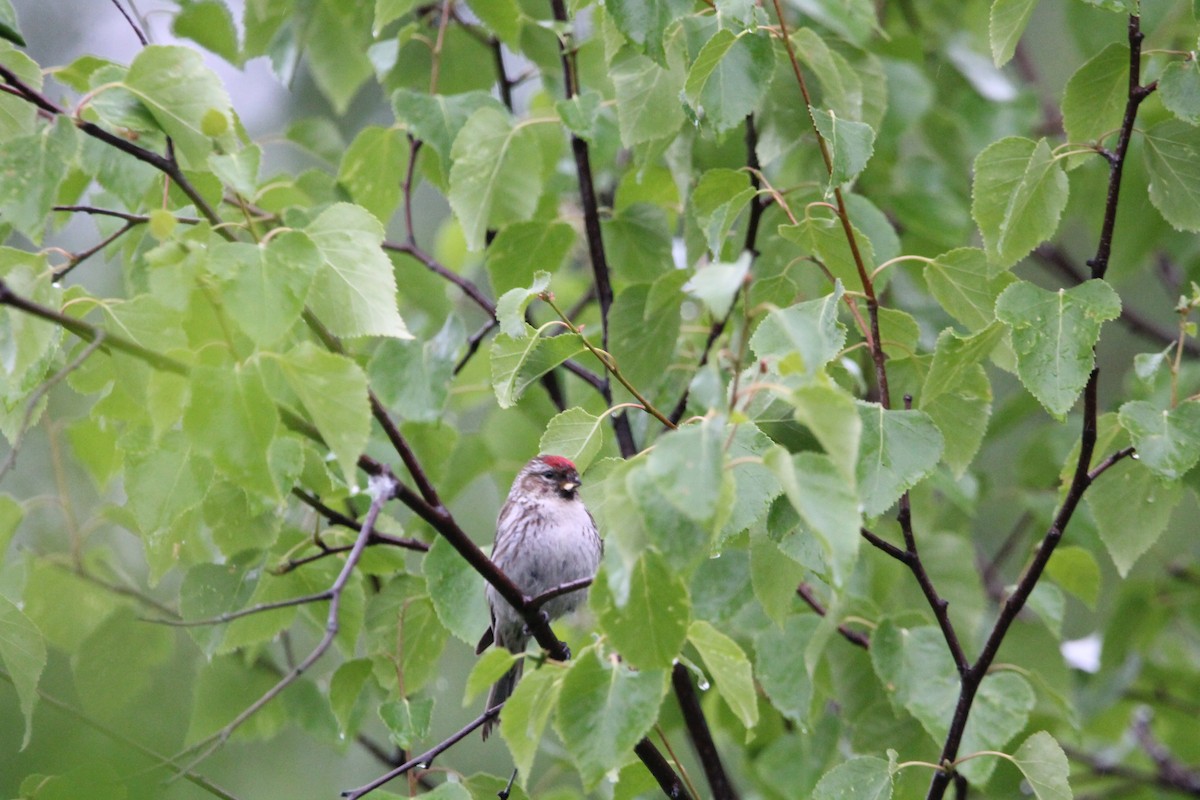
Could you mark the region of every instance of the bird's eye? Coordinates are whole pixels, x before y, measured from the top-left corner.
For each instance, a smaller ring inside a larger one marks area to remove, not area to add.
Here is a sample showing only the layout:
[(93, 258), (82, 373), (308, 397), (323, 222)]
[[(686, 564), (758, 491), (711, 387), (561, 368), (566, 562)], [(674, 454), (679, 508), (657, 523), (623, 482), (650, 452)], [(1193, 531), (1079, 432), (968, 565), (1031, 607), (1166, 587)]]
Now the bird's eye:
[(555, 478), (555, 473), (551, 470), (545, 470), (540, 473), (542, 477), (549, 478)]

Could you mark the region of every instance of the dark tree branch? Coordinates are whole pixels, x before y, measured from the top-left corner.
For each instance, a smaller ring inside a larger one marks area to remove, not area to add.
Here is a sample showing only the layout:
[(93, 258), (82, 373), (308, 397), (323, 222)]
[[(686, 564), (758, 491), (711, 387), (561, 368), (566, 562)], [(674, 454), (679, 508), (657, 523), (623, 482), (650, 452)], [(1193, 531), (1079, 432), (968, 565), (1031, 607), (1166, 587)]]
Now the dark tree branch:
[[(1102, 756), (1089, 753), (1067, 745), (1061, 745), (1069, 759), (1082, 765), (1096, 776), (1117, 778), (1137, 786), (1152, 786), (1185, 796), (1200, 797), (1200, 776), (1193, 772), (1181, 779), (1158, 772), (1150, 772), (1129, 767), (1116, 763)], [(1123, 790), (1117, 796), (1124, 796)]]
[[(1013, 592), (1003, 604), (978, 658), (962, 676), (960, 693), (939, 760), (942, 765), (955, 761), (975, 696), (1011, 626), (1024, 606), (1042, 574), (1084, 494), (1095, 478), (1121, 459), (1133, 453), (1129, 448), (1112, 455), (1094, 469), (1090, 469), (1097, 438), (1099, 369), (1094, 367), (1084, 390), (1084, 406), (1078, 458), (1068, 490), (1045, 536)], [(1154, 88), (1139, 86), (1142, 35), (1139, 16), (1130, 14), (1128, 28), (1130, 51), (1130, 78), (1125, 110), (1117, 147), (1111, 161), (1103, 224), (1096, 254), (1089, 262), (1092, 278), (1103, 278), (1108, 267), (1124, 162), (1138, 107)], [(950, 771), (939, 771), (933, 775), (926, 800), (941, 800), (954, 774)]]
[(191, 368), (182, 362), (146, 348), (134, 342), (106, 331), (96, 326), (34, 302), (14, 293), (3, 280), (0, 280), (0, 304), (9, 306), (51, 322), (69, 331), (81, 339), (90, 342), (95, 341), (99, 336), (103, 336), (103, 341), (100, 347), (107, 352), (114, 350), (133, 356), (155, 368), (180, 375), (187, 375)]
[[(220, 217), (184, 174), (170, 149), (166, 157), (134, 144), (102, 128), (94, 123), (75, 118), (74, 125), (88, 135), (136, 158), (153, 167), (171, 179), (192, 202), (200, 213), (213, 225), (219, 234), (231, 240), (233, 235), (221, 225)], [(66, 112), (26, 84), (12, 71), (0, 64), (0, 75), (8, 85), (12, 86), (22, 98), (48, 113), (61, 116)]]
[(720, 754), (716, 746), (693, 685), (690, 671), (682, 663), (676, 662), (672, 670), (672, 683), (692, 745), (705, 772), (712, 796), (716, 800), (736, 800), (740, 796), (730, 782), (721, 761)]
[(342, 792), (341, 796), (349, 800), (356, 800), (415, 768), (428, 769), (434, 759), (498, 714), (503, 707), (503, 702), (488, 709), (461, 729), (429, 750), (397, 767), (363, 786)]
[[(586, 238), (593, 272), (596, 295), (600, 308), (602, 335), (602, 349), (608, 351), (609, 329), (609, 312), (614, 298), (610, 277), (610, 271), (604, 244), (588, 143), (573, 133), (571, 141), (582, 205)], [(566, 97), (571, 100), (579, 91), (574, 61), (574, 53), (569, 34), (560, 35), (558, 42)], [(611, 421), (621, 454), (628, 459), (638, 452), (627, 413), (621, 412), (610, 415)], [(564, 0), (550, 0), (553, 18), (564, 27), (570, 23)], [(602, 394), (607, 404), (612, 405), (612, 392), (608, 381), (604, 380)]]
[(1097, 251), (1094, 257), (1088, 261), (1092, 278), (1103, 279), (1108, 268), (1116, 219), (1123, 169), (1139, 106), (1156, 88), (1155, 84), (1140, 86), (1140, 68), (1141, 46), (1144, 36), (1140, 29), (1140, 16), (1130, 15), (1128, 23), (1128, 39), (1130, 47), (1130, 60), (1127, 99), (1114, 157), (1110, 162), (1110, 170), (1104, 217)]
[[(820, 602), (812, 591), (812, 587), (805, 583), (800, 583), (796, 591), (798, 596), (816, 613), (822, 617), (826, 616), (827, 610)], [(866, 634), (854, 630), (843, 624), (839, 624), (837, 630), (840, 635), (852, 644), (865, 649), (869, 649), (869, 639)]]
[(908, 556), (906, 552), (880, 537), (868, 529), (864, 528), (860, 528), (860, 535), (865, 539), (873, 546), (895, 559), (903, 563), (907, 563)]
[(648, 769), (667, 797), (677, 800), (691, 800), (691, 795), (668, 761), (663, 757), (661, 753), (649, 739), (644, 738), (634, 747), (634, 752)]
[(528, 605), (533, 609), (540, 609), (543, 605), (551, 600), (563, 595), (579, 591), (587, 588), (593, 583), (594, 578), (589, 577), (561, 584), (546, 591), (530, 599)]
[(126, 222), (123, 226), (92, 247), (71, 255), (66, 264), (55, 270), (55, 280), (62, 280), (79, 265), (118, 239), (140, 223), (132, 222)]
[(960, 675), (965, 674), (970, 665), (949, 616), (948, 609), (949, 602), (937, 592), (919, 554), (911, 522), (911, 510), (909, 493), (905, 491), (900, 500), (898, 518), (906, 544), (905, 562), (912, 572), (934, 614)]
[(113, 4), (118, 10), (132, 29), (139, 41), (143, 47), (147, 46), (149, 42), (147, 37), (140, 28), (128, 12), (124, 8), (118, 0), (112, 0)]

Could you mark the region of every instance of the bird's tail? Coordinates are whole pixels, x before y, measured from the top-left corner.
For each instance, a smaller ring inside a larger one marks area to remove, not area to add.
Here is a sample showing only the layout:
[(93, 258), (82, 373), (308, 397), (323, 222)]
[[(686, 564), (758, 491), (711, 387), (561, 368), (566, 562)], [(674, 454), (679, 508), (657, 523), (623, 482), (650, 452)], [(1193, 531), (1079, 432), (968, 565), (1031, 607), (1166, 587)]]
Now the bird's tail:
[[(506, 701), (511, 695), (523, 671), (523, 659), (520, 659), (491, 687), (484, 710), (490, 709)], [(499, 721), (499, 717), (495, 716), (485, 722), (482, 728), (482, 737), (486, 741)]]

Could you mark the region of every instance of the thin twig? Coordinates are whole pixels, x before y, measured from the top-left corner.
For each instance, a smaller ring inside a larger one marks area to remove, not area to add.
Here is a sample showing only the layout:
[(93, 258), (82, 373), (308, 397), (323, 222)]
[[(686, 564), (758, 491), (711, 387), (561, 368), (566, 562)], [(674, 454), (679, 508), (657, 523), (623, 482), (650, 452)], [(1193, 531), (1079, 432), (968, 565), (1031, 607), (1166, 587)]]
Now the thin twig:
[(291, 670), (278, 682), (219, 731), (185, 750), (179, 757), (187, 753), (198, 753), (187, 766), (189, 770), (212, 754), (243, 724), (295, 681), (319, 660), (331, 646), (340, 628), (339, 611), (344, 591), (366, 546), (384, 504), (393, 497), (399, 483), (385, 470), (382, 475), (373, 477), (370, 483), (372, 501), (353, 549), (347, 557), (341, 571), (327, 591), (329, 603), (324, 635), (308, 656)]
[[(797, 588), (796, 593), (815, 613), (822, 617), (826, 616), (827, 611), (817, 598), (808, 584), (802, 582)], [(838, 633), (849, 642), (864, 649), (869, 649), (869, 638), (866, 634), (854, 630), (843, 624), (839, 624), (837, 628)]]
[(341, 796), (347, 800), (356, 800), (415, 768), (427, 769), (435, 758), (491, 719), (498, 715), (504, 704), (500, 703), (491, 707), (458, 731), (432, 748), (368, 783), (354, 789), (342, 792)]

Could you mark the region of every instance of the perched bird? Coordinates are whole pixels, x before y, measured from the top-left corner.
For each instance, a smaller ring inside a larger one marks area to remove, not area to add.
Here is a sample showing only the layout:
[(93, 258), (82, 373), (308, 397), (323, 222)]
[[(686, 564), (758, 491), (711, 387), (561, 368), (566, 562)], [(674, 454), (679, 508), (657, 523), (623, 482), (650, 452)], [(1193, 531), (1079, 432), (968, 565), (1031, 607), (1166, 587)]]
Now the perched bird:
[[(575, 464), (563, 456), (539, 455), (526, 464), (517, 475), (498, 517), (492, 560), (528, 597), (532, 598), (568, 582), (595, 577), (601, 559), (603, 546), (594, 519), (577, 493), (581, 483)], [(521, 615), (489, 584), (485, 591), (491, 614), (491, 625), (479, 642), (476, 652), (481, 654), (492, 642), (516, 654), (523, 653), (531, 636)], [(512, 693), (521, 675), (523, 662), (518, 662), (493, 685), (487, 700), (487, 710), (505, 701)], [(540, 608), (549, 619), (555, 619), (575, 609), (585, 598), (586, 590), (578, 590), (552, 599)], [(486, 739), (497, 722), (497, 717), (484, 724), (483, 735)]]

